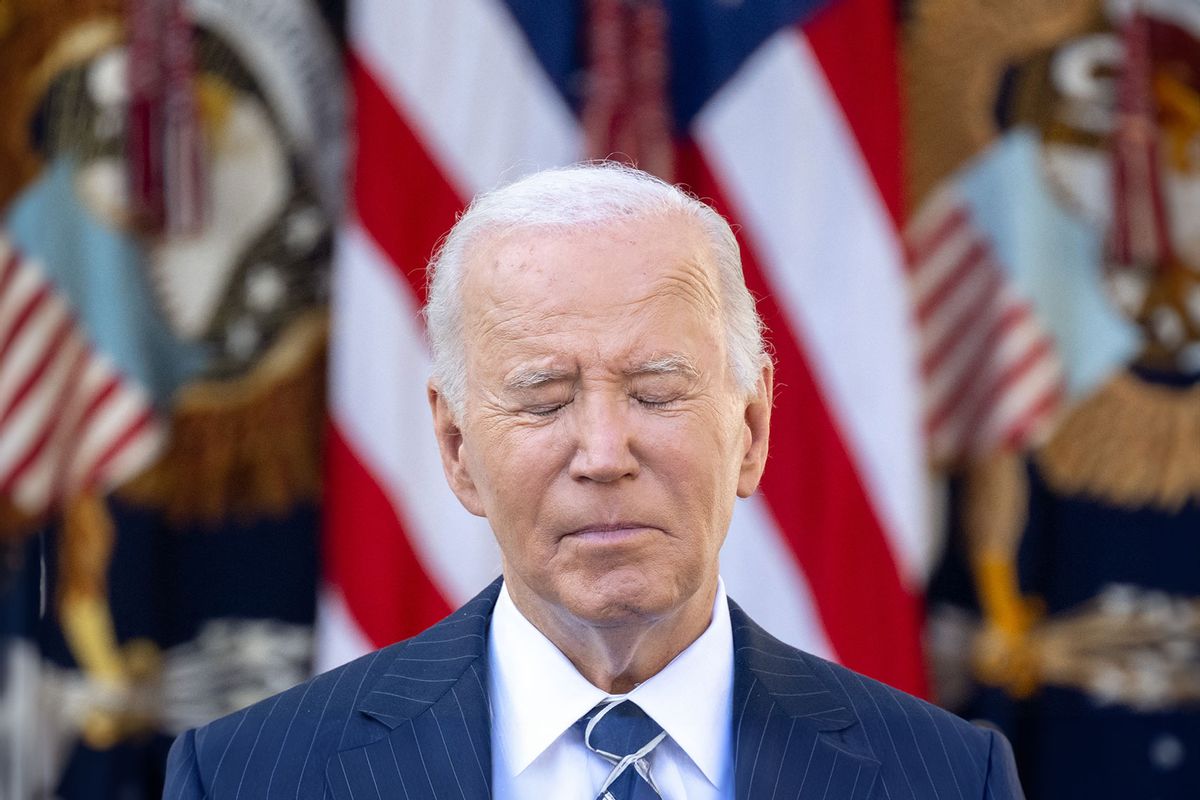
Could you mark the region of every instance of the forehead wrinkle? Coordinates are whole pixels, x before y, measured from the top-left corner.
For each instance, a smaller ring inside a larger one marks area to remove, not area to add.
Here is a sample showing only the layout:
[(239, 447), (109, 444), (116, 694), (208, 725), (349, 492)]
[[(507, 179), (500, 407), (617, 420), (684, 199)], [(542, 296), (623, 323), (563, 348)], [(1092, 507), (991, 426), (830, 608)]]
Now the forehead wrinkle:
[[(467, 274), (464, 289), (464, 326), (474, 352), (489, 342), (504, 342), (516, 347), (515, 355), (527, 357), (543, 355), (540, 340), (567, 332), (580, 332), (599, 323), (609, 332), (632, 331), (622, 320), (634, 318), (663, 299), (676, 298), (694, 309), (698, 321), (708, 322), (720, 314), (720, 300), (715, 288), (713, 270), (704, 251), (693, 243), (681, 252), (644, 263), (642, 269), (650, 273), (644, 289), (635, 295), (595, 305), (568, 289), (565, 298), (556, 293), (520, 292), (518, 286), (499, 279), (499, 273), (508, 267), (528, 278), (533, 272), (544, 273), (542, 266), (529, 263), (528, 254), (522, 252), (512, 259), (498, 257), (493, 248), (476, 260)], [(615, 349), (628, 351), (631, 342), (625, 341)], [(551, 270), (562, 275), (563, 264)], [(603, 349), (607, 349), (616, 342), (609, 341)]]
[(713, 286), (711, 272), (699, 259), (690, 258), (680, 262), (677, 267), (666, 270), (655, 280), (653, 295), (673, 294), (681, 297), (702, 308), (717, 313), (720, 308), (718, 296)]
[(510, 295), (506, 297), (493, 292), (489, 298), (490, 302), (483, 308), (473, 309), (474, 313), (469, 314), (472, 328), (477, 337), (518, 341), (563, 330), (563, 325), (557, 321), (574, 315), (569, 312), (545, 308), (529, 308), (527, 298)]

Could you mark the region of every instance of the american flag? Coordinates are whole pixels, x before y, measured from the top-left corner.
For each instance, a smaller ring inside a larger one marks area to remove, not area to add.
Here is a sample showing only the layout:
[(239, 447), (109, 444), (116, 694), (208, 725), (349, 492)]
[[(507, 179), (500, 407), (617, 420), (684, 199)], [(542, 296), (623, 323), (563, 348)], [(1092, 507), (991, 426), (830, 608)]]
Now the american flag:
[(28, 259), (0, 235), (0, 495), (25, 517), (41, 518), (61, 502), (83, 491), (105, 491), (123, 482), (150, 463), (161, 447), (164, 432), (147, 393), (93, 346), (75, 311), (35, 261)]
[(999, 450), (1014, 450), (1039, 443), (1051, 430), (1065, 395), (1063, 368), (1051, 336), (1039, 320), (1030, 301), (1020, 296), (1002, 267), (987, 235), (973, 222), (970, 207), (950, 179), (927, 198), (904, 229), (913, 307), (919, 330), (920, 361), (923, 378), (922, 404), (931, 460), (942, 465), (961, 464)]
[(738, 505), (720, 566), (730, 593), (773, 634), (918, 694), (926, 687), (919, 646), (922, 586), (930, 554), (918, 347), (900, 235), (900, 113), (893, 4), (884, 0), (784, 0), (636, 3), (661, 8), (627, 31), (633, 45), (658, 31), (661, 63), (670, 153), (654, 151), (655, 125), (623, 127), (622, 118), (653, 100), (655, 82), (635, 72), (625, 104), (606, 107), (588, 94), (588, 68), (605, 69), (604, 50), (580, 45), (605, 24), (604, 3), (479, 0), (360, 0), (350, 8), (349, 35), (357, 118), (353, 214), (342, 231), (335, 273), (324, 587), (319, 618), (320, 664), (326, 667), (417, 632), (469, 598), (499, 572), (499, 558), (485, 521), (468, 516), (445, 484), (424, 396), (429, 360), (418, 311), (425, 297), (424, 267), (436, 243), (473, 195), (538, 168), (564, 164), (595, 153), (595, 114), (614, 136), (625, 131), (640, 157), (707, 200), (733, 222), (742, 242), (746, 277), (771, 332), (779, 384), (768, 467), (759, 493)]

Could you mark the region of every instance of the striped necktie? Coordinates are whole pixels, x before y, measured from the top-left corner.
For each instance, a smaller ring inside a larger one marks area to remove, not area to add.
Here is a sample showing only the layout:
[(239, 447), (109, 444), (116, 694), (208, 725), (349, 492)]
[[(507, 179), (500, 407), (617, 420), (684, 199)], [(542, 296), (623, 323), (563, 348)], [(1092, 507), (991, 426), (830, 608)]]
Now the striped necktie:
[(651, 776), (647, 757), (654, 748), (666, 738), (666, 732), (637, 705), (623, 697), (607, 698), (590, 711), (580, 722), (584, 730), (584, 742), (587, 747), (610, 762), (614, 766), (597, 793), (597, 800), (658, 800), (662, 797)]

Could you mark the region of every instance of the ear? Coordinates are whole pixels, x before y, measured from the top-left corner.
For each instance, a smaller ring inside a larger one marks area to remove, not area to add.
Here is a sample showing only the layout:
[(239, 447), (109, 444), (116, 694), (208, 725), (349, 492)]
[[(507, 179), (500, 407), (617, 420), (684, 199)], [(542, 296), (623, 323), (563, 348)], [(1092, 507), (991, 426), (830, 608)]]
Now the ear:
[(453, 492), (462, 504), (471, 513), (481, 517), (485, 516), (479, 493), (470, 473), (464, 454), (464, 439), (463, 434), (444, 396), (437, 385), (431, 380), (427, 385), (427, 395), (433, 418), (434, 431), (437, 439), (445, 476)]
[(756, 396), (747, 402), (744, 412), (744, 453), (740, 469), (737, 492), (739, 497), (747, 498), (756, 490), (766, 465), (773, 398), (773, 364), (769, 362), (761, 370)]

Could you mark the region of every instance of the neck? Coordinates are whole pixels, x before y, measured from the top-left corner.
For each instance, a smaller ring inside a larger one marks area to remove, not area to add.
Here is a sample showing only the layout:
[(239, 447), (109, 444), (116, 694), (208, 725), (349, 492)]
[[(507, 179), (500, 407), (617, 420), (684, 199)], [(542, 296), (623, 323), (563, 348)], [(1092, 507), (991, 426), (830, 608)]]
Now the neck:
[(547, 602), (516, 581), (506, 581), (510, 596), (520, 612), (566, 656), (579, 673), (593, 685), (611, 694), (624, 694), (659, 672), (703, 633), (711, 622), (718, 581), (714, 577), (678, 607), (664, 614), (647, 614), (616, 623), (593, 624)]

